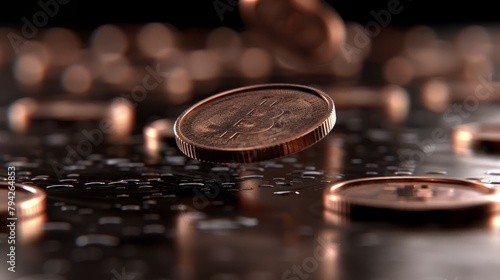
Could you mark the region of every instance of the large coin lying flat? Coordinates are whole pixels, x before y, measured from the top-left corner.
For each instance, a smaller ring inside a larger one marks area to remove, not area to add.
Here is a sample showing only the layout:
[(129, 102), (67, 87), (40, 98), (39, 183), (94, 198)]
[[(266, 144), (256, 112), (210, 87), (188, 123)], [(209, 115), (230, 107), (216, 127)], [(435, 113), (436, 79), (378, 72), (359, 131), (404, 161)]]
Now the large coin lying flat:
[(391, 177), (377, 177), (357, 179), (335, 183), (324, 191), (324, 206), (326, 210), (354, 220), (394, 220), (406, 222), (438, 222), (461, 223), (467, 221), (477, 221), (498, 212), (500, 205), (500, 194), (495, 186), (472, 181), (453, 178), (424, 177), (419, 176), (395, 176)]
[(334, 104), (331, 98), (319, 90), (305, 86), (288, 84), (266, 84), (235, 89), (212, 96), (194, 105), (179, 116), (174, 126), (177, 145), (182, 152), (192, 158), (202, 161), (216, 163), (246, 163), (266, 160), (283, 156), (298, 152), (314, 144), (326, 136), (334, 126), (336, 119)]

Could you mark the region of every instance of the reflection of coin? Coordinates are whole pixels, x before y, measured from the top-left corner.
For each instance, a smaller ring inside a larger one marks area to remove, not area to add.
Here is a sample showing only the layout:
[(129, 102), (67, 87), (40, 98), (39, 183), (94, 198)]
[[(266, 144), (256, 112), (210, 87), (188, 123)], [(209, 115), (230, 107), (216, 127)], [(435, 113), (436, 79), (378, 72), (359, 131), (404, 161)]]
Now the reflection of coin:
[(26, 218), (40, 214), (45, 210), (45, 203), (46, 195), (44, 191), (38, 187), (22, 184), (15, 183), (12, 188), (7, 182), (0, 182), (0, 204), (2, 207), (0, 210), (0, 215), (5, 216), (8, 218)]
[(345, 39), (345, 26), (340, 16), (330, 7), (321, 1), (311, 0), (307, 1), (291, 0), (245, 0), (240, 2), (240, 9), (243, 18), (250, 28), (254, 29), (261, 35), (276, 46), (281, 54), (285, 53), (290, 54), (305, 61), (314, 61), (323, 62), (332, 58), (340, 48)]
[(455, 152), (462, 155), (483, 154), (500, 154), (500, 124), (494, 123), (470, 123), (466, 124), (460, 125), (455, 128), (453, 138)]
[(425, 216), (427, 218), (450, 218), (454, 215), (459, 218), (479, 218), (498, 210), (499, 206), (499, 194), (494, 188), (487, 185), (465, 180), (455, 179), (410, 176), (402, 177), (383, 177), (353, 180), (339, 183), (330, 187), (325, 191), (324, 206), (329, 210), (356, 218), (364, 219), (379, 218), (387, 219), (398, 218), (416, 218)]
[(315, 143), (328, 134), (335, 124), (336, 118), (333, 101), (325, 94), (313, 88), (298, 85), (284, 84), (266, 84), (241, 88), (218, 94), (200, 102), (184, 112), (177, 120), (175, 124), (176, 141), (181, 151), (192, 158), (209, 162), (225, 163), (233, 161), (240, 162), (252, 162), (274, 158), (298, 152)]

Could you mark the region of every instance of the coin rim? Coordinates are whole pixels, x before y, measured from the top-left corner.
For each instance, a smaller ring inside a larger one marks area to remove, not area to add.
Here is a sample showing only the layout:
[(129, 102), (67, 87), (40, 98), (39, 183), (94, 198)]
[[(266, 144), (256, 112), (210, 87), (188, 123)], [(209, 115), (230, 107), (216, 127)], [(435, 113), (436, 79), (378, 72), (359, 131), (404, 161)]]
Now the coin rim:
[[(333, 128), (336, 122), (336, 115), (334, 101), (326, 94), (318, 89), (302, 85), (285, 83), (271, 83), (248, 86), (230, 90), (214, 95), (195, 104), (182, 113), (177, 119), (174, 124), (174, 132), (177, 144), (180, 150), (188, 156), (202, 161), (220, 163), (235, 161), (242, 162), (254, 162), (287, 155), (301, 151), (310, 146), (316, 143), (326, 136)], [(262, 90), (266, 89), (284, 89), (301, 90), (314, 95), (322, 99), (326, 102), (329, 113), (315, 126), (300, 135), (287, 138), (275, 144), (261, 145), (248, 148), (233, 148), (225, 149), (218, 147), (213, 147), (202, 144), (195, 143), (184, 136), (181, 130), (182, 122), (188, 114), (199, 107), (207, 103), (224, 96), (236, 93), (242, 93), (247, 91)]]
[[(23, 201), (19, 201), (16, 197), (16, 218), (29, 218), (37, 215), (45, 211), (46, 205), (45, 206), (47, 196), (44, 190), (36, 186), (22, 183), (14, 183), (15, 188), (15, 192), (19, 192), (23, 191), (32, 195), (30, 198)], [(0, 188), (9, 191), (10, 184), (7, 182), (0, 182)], [(5, 206), (5, 209), (0, 210), (0, 215), (7, 215), (8, 210)]]
[[(452, 178), (417, 176), (389, 176), (385, 177), (377, 177), (357, 179), (337, 183), (325, 189), (323, 200), (324, 207), (329, 210), (342, 213), (349, 214), (351, 208), (360, 206), (381, 209), (385, 209), (399, 211), (411, 211), (420, 212), (442, 210), (455, 210), (466, 209), (469, 207), (484, 205), (496, 205), (495, 210), (500, 209), (500, 193), (493, 185), (467, 180)], [(439, 183), (459, 185), (481, 190), (486, 191), (485, 196), (485, 200), (480, 202), (458, 203), (447, 205), (413, 204), (399, 204), (383, 202), (375, 200), (370, 202), (365, 199), (347, 198), (338, 193), (345, 189), (358, 186), (369, 183), (386, 182), (404, 182), (406, 181), (411, 182), (434, 183)]]

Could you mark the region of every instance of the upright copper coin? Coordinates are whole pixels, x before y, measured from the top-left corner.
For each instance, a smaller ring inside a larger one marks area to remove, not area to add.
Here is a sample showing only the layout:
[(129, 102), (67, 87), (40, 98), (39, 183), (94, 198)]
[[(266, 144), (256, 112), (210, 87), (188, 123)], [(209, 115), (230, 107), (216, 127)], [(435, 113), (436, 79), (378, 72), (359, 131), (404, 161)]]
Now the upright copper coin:
[(177, 144), (181, 151), (190, 157), (203, 161), (217, 163), (239, 162), (244, 163), (266, 160), (298, 152), (315, 143), (327, 135), (334, 126), (336, 119), (334, 104), (331, 98), (319, 90), (305, 86), (288, 84), (265, 84), (236, 89), (215, 95), (194, 105), (179, 116), (174, 126)]

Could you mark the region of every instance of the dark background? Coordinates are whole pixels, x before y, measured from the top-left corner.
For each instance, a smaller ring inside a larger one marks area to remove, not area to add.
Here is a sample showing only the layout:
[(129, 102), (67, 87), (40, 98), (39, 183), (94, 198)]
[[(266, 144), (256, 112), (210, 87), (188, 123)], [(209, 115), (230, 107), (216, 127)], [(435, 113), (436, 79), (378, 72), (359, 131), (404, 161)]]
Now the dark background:
[[(104, 23), (133, 23), (158, 22), (168, 22), (180, 28), (201, 26), (206, 27), (226, 26), (234, 28), (241, 28), (242, 26), (237, 7), (232, 11), (224, 12), (224, 20), (221, 21), (214, 7), (214, 1), (228, 3), (232, 0), (169, 0), (155, 1), (151, 0), (131, 1), (64, 0), (69, 2), (59, 7), (59, 12), (49, 19), (47, 27), (58, 26), (82, 29), (92, 29)], [(449, 2), (409, 0), (400, 0), (401, 4), (404, 8), (402, 12), (391, 19), (391, 25), (404, 26), (419, 24), (439, 25), (460, 24), (488, 24), (495, 23), (500, 20), (500, 11), (494, 7), (494, 1), (488, 2), (484, 0), (476, 1), (457, 1)], [(342, 1), (326, 0), (329, 4), (335, 8), (344, 20), (355, 21), (364, 24), (374, 18), (369, 11), (377, 11), (387, 8), (389, 0), (381, 1)], [(36, 1), (5, 1), (0, 8), (0, 26), (22, 26), (23, 22), (20, 18), (25, 17), (31, 20), (34, 14), (42, 9)], [(57, 0), (40, 0), (44, 2)]]

